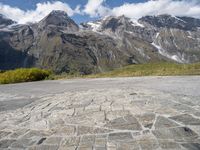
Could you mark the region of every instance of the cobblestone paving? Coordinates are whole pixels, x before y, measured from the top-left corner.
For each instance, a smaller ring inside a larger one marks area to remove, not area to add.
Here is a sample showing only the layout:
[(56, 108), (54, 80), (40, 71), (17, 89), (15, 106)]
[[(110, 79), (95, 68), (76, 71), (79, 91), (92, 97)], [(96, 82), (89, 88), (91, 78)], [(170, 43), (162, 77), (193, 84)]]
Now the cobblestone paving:
[[(15, 150), (19, 149), (42, 150), (92, 150), (188, 150), (200, 150), (200, 95), (177, 94), (172, 92), (157, 90), (153, 88), (147, 88), (127, 83), (135, 78), (124, 81), (117, 84), (107, 83), (112, 85), (110, 87), (88, 88), (81, 90), (62, 91), (61, 93), (48, 95), (44, 96), (32, 101), (24, 106), (16, 109), (4, 110), (0, 112), (0, 149), (10, 149)], [(5, 101), (5, 97), (0, 100)], [(83, 83), (87, 84), (87, 80)]]

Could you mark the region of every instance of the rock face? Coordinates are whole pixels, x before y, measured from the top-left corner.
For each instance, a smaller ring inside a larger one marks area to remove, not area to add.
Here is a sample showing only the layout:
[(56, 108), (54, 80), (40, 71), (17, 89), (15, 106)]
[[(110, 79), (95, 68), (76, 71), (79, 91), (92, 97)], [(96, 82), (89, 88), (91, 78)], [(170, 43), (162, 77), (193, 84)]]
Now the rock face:
[(161, 15), (159, 16), (149, 16), (139, 19), (139, 22), (143, 24), (148, 28), (150, 28), (156, 31), (157, 32), (154, 36), (152, 45), (156, 47), (158, 50), (160, 54), (181, 63), (189, 63), (198, 62), (200, 58), (199, 52), (200, 44), (200, 20), (198, 19), (186, 17), (175, 17), (168, 15)]
[(64, 28), (66, 28), (64, 29), (70, 31), (74, 32), (79, 30), (79, 28), (77, 24), (67, 15), (68, 14), (62, 11), (56, 10), (57, 11), (52, 11), (51, 13), (38, 23), (38, 25), (39, 29), (43, 29), (47, 28), (51, 26), (54, 26), (56, 28), (60, 28), (58, 27)]
[(200, 150), (200, 95), (199, 90), (200, 80), (200, 76), (182, 77), (148, 77), (104, 79), (90, 79), (58, 80), (33, 83), (14, 84), (11, 89), (10, 85), (0, 86), (0, 150), (9, 149), (23, 149), (34, 150), (38, 149), (49, 150), (122, 150)]
[(144, 23), (147, 25), (150, 25), (154, 27), (161, 28), (174, 28), (182, 30), (196, 30), (198, 28), (200, 24), (200, 20), (198, 19), (187, 17), (179, 17), (168, 15), (160, 15), (158, 16), (146, 16), (139, 19), (139, 22)]
[(1, 14), (0, 15), (0, 26), (3, 27), (1, 26), (6, 26), (16, 23), (10, 19), (7, 18)]
[(38, 67), (51, 69), (56, 72), (79, 72), (83, 74), (87, 74), (104, 71), (130, 64), (136, 63), (142, 63), (160, 61), (170, 61), (184, 63), (188, 63), (199, 62), (200, 58), (200, 20), (187, 17), (174, 17), (169, 15), (151, 16), (143, 17), (137, 21), (128, 18), (124, 16), (114, 17), (110, 16), (93, 22), (82, 23), (79, 27), (65, 12), (59, 11), (54, 11), (39, 22), (34, 24), (17, 25), (15, 22), (0, 15), (0, 70), (4, 70), (22, 67)]

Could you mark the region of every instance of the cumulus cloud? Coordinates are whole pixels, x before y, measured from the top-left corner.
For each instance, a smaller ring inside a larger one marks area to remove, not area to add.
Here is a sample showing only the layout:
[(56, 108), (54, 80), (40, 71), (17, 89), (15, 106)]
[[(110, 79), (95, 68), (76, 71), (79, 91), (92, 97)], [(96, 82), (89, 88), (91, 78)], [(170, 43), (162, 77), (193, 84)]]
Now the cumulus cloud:
[[(180, 16), (188, 16), (200, 18), (200, 5), (199, 0), (150, 0), (146, 2), (138, 3), (126, 3), (122, 5), (117, 7), (111, 8), (106, 7), (103, 3), (103, 0), (93, 0), (99, 2), (94, 4), (98, 4), (94, 7), (91, 6), (93, 6), (91, 1), (94, 1), (92, 0), (88, 0), (88, 2), (86, 5), (84, 12), (91, 16), (95, 16), (103, 17), (106, 15), (113, 15), (117, 16), (124, 15), (128, 17), (133, 19), (137, 19), (143, 16), (150, 15), (168, 14)], [(106, 14), (104, 11), (100, 11), (101, 9), (102, 8), (106, 10)]]
[(102, 4), (106, 1), (104, 0), (88, 0), (88, 2), (85, 6), (83, 12), (84, 13), (90, 15), (92, 17), (104, 16), (110, 12), (110, 9)]
[(61, 10), (67, 12), (70, 17), (76, 13), (80, 13), (80, 6), (78, 6), (73, 10), (68, 4), (58, 1), (54, 1), (56, 2), (51, 2), (39, 3), (36, 5), (36, 9), (34, 10), (29, 10), (25, 11), (15, 7), (12, 7), (8, 5), (4, 5), (0, 3), (0, 14), (2, 14), (11, 19), (23, 24), (23, 23), (32, 22), (37, 22), (44, 18), (47, 15), (53, 10)]
[(78, 6), (74, 9), (72, 9), (67, 3), (59, 2), (61, 1), (48, 2), (40, 3), (36, 4), (36, 9), (32, 10), (27, 10), (25, 11), (20, 9), (16, 7), (11, 7), (11, 6), (0, 3), (0, 14), (2, 14), (13, 20), (17, 21), (18, 23), (37, 22), (39, 21), (47, 15), (53, 10), (62, 10), (68, 13), (69, 16), (72, 16), (76, 14), (88, 15), (91, 17), (102, 17), (110, 15), (118, 16), (123, 15), (133, 19), (137, 19), (143, 16), (150, 15), (168, 14), (180, 16), (189, 16), (193, 17), (200, 18), (200, 4), (199, 0), (150, 0), (145, 2), (137, 3), (131, 2), (133, 3), (125, 3), (122, 5), (117, 7), (111, 8), (110, 7), (106, 5), (106, 0), (88, 0), (85, 6)]

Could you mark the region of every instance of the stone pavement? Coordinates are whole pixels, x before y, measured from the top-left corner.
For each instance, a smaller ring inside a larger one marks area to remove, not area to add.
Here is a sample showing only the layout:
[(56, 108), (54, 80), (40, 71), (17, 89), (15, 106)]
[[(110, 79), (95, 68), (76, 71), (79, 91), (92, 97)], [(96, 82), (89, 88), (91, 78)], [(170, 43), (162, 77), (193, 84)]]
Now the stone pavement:
[(200, 150), (200, 94), (199, 90), (200, 84), (200, 77), (147, 77), (143, 78), (127, 78), (105, 79), (66, 80), (37, 82), (11, 85), (0, 85), (0, 150), (6, 149), (17, 150), (25, 149), (36, 150), (105, 150), (196, 150)]

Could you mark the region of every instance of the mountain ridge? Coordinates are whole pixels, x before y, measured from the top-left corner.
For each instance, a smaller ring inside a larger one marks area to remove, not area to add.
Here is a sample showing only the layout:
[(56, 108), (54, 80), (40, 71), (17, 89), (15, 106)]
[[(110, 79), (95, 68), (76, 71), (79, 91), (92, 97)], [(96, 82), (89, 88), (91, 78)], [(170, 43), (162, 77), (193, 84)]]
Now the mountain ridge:
[[(8, 18), (4, 18), (0, 16), (0, 70), (12, 69), (22, 67), (37, 67), (51, 69), (55, 72), (59, 73), (64, 72), (79, 72), (82, 74), (88, 74), (98, 72), (102, 72), (130, 64), (135, 64), (153, 62), (165, 61), (183, 63), (194, 63), (200, 61), (200, 19), (185, 17), (177, 17), (168, 15), (150, 16), (146, 16), (136, 20), (132, 20), (124, 16), (114, 17), (116, 16), (110, 16), (96, 21), (84, 23), (77, 25), (64, 11), (53, 11), (39, 22), (30, 24), (16, 25), (13, 20), (13, 24)], [(9, 22), (6, 26), (1, 24), (5, 20)]]

